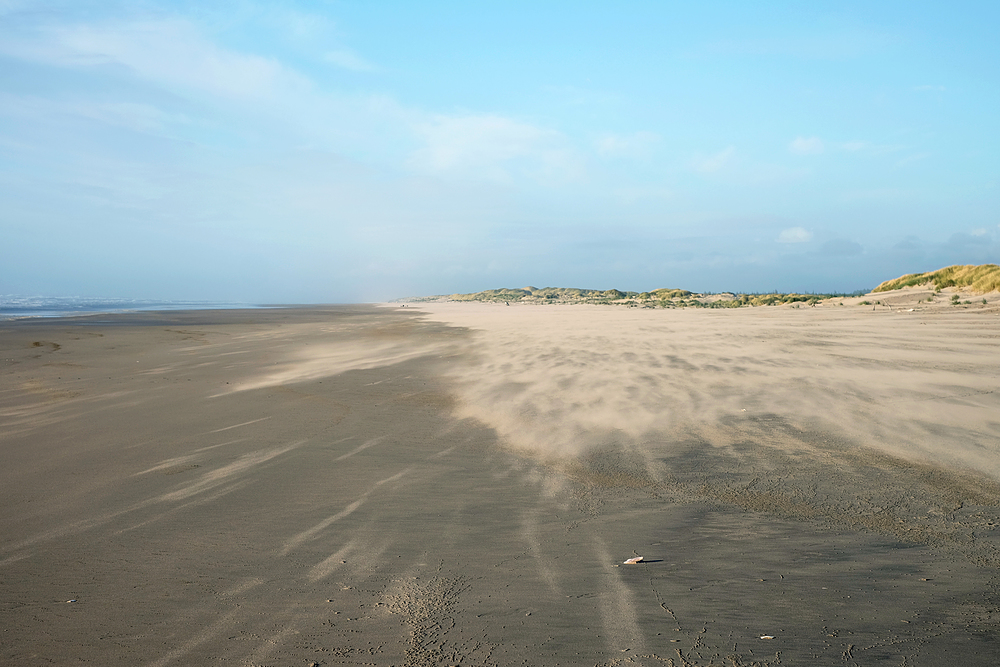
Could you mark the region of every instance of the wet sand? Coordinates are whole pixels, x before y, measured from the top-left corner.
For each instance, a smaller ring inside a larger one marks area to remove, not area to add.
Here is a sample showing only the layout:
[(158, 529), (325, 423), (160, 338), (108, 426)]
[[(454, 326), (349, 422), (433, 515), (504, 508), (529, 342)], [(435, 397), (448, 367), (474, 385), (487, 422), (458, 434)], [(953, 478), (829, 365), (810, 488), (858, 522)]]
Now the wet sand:
[(118, 315), (0, 324), (0, 664), (202, 665), (994, 665), (1000, 652), (1000, 536), (999, 322), (996, 313), (946, 310), (917, 312), (769, 308), (717, 311), (429, 304), (420, 308), (343, 307)]

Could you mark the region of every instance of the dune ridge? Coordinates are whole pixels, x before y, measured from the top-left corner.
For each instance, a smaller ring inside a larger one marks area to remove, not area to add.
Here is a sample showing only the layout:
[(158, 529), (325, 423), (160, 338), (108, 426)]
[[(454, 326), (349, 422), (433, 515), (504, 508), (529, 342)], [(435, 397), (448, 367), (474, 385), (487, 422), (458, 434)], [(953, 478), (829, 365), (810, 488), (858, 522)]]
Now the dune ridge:
[(876, 293), (896, 290), (908, 287), (934, 284), (935, 289), (939, 290), (950, 287), (965, 288), (970, 292), (976, 294), (984, 294), (1000, 290), (1000, 267), (992, 263), (982, 265), (955, 265), (943, 268), (932, 272), (908, 274), (898, 278), (881, 283), (871, 292)]
[(883, 282), (871, 291), (863, 289), (852, 292), (809, 293), (789, 292), (750, 293), (734, 292), (698, 292), (677, 288), (659, 288), (641, 292), (613, 289), (594, 289), (551, 287), (494, 288), (477, 292), (402, 298), (394, 301), (412, 303), (441, 302), (469, 302), (543, 304), (579, 304), (618, 305), (649, 308), (684, 308), (688, 307), (733, 308), (797, 304), (813, 306), (825, 301), (865, 296), (918, 286), (933, 285), (936, 291), (951, 288), (973, 294), (983, 294), (1000, 290), (1000, 265), (987, 264), (983, 265), (957, 265), (943, 268), (933, 272), (909, 274)]

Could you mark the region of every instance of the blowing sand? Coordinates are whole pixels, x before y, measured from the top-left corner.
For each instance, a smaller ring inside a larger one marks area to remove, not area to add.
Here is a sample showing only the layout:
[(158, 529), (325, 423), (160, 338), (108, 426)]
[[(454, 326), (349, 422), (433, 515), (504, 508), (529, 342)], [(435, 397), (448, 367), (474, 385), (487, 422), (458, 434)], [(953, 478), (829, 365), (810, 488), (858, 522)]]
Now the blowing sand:
[(103, 316), (0, 324), (0, 662), (5, 664), (198, 665), (994, 665), (1000, 652), (1000, 452), (998, 315), (986, 311), (757, 308), (727, 311), (429, 304), (416, 308), (351, 307)]

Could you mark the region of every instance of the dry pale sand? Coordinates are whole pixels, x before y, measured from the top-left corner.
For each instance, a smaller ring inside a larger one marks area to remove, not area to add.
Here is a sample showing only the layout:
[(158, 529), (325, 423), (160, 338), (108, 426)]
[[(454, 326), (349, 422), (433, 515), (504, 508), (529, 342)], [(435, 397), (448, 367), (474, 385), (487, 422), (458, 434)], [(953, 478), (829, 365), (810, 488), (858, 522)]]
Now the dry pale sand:
[(1000, 456), (1000, 317), (991, 309), (760, 308), (725, 311), (430, 304), (416, 308), (352, 307), (121, 315), (0, 324), (0, 660), (3, 664), (196, 665), (995, 665), (1000, 654)]

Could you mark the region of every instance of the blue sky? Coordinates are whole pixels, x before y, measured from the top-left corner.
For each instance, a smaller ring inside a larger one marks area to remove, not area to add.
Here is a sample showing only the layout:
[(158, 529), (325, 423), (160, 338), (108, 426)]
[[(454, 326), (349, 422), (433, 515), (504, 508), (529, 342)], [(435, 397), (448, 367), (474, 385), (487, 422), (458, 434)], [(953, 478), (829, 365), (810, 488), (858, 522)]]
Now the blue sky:
[(267, 302), (343, 302), (532, 285), (632, 289), (852, 291), (906, 273), (954, 264), (1000, 262), (1000, 2), (835, 2), (582, 3), (578, 2), (60, 2), (0, 0), (0, 293)]

